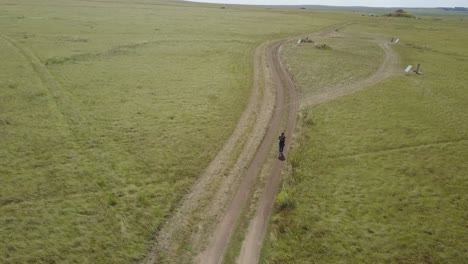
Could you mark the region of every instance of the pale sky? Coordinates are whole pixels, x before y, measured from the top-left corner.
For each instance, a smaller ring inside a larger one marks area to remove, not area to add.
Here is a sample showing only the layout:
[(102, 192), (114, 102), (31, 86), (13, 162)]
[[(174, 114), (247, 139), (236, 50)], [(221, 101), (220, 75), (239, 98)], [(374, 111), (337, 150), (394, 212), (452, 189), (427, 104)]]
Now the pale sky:
[(468, 0), (223, 0), (190, 0), (196, 2), (214, 3), (237, 4), (267, 5), (321, 5), (344, 6), (358, 6), (381, 7), (456, 7), (468, 7)]

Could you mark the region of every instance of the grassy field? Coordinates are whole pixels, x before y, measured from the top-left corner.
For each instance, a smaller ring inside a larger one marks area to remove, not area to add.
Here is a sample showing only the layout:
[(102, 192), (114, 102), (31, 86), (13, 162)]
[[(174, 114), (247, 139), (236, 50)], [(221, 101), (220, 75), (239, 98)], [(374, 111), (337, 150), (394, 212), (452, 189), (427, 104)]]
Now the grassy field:
[(315, 31), (347, 19), (346, 15), (295, 10), (284, 11), (239, 7), (222, 9), (215, 5), (204, 5), (167, 1), (62, 1), (0, 0), (0, 150), (0, 263), (127, 263), (141, 260), (149, 250), (157, 231), (230, 134), (247, 102), (252, 80), (253, 49), (266, 40)]
[[(402, 40), (395, 48), (400, 56), (402, 73), (406, 65), (421, 63), (423, 75), (397, 76), (362, 91), (304, 110), (301, 119), (301, 127), (293, 152), (289, 158), (289, 169), (284, 181), (282, 191), (277, 197), (276, 212), (271, 221), (270, 230), (262, 255), (262, 263), (464, 263), (468, 258), (468, 164), (468, 91), (466, 81), (468, 69), (467, 27), (465, 21), (457, 18), (429, 18), (419, 20), (375, 18), (369, 21), (361, 20), (342, 31), (358, 38), (364, 34), (378, 38), (398, 37)], [(339, 77), (331, 74), (319, 63), (326, 63), (326, 56), (313, 49), (290, 47), (284, 53), (304, 96), (319, 92), (329, 82), (340, 82)], [(343, 48), (325, 51), (332, 57), (339, 56), (344, 68), (365, 77), (378, 52), (353, 50), (349, 56), (341, 56)], [(362, 61), (362, 69), (355, 69), (356, 59)], [(303, 58), (313, 58), (309, 64), (304, 63)], [(327, 80), (319, 80), (317, 76), (323, 76)]]

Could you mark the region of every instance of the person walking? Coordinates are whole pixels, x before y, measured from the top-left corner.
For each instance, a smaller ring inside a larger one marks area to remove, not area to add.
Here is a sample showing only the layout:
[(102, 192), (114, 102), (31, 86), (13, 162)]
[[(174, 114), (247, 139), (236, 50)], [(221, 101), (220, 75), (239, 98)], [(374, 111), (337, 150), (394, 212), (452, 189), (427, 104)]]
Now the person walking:
[(279, 135), (279, 156), (280, 158), (284, 158), (283, 152), (285, 144), (286, 137), (285, 137), (284, 133), (281, 133), (280, 137)]

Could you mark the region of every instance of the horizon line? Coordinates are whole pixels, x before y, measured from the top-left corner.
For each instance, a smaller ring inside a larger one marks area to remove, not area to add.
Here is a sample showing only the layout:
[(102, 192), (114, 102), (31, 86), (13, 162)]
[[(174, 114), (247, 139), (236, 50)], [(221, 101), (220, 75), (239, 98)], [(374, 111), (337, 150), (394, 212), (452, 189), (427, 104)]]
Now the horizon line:
[(297, 7), (310, 6), (333, 7), (354, 7), (377, 8), (416, 8), (427, 9), (450, 8), (468, 8), (468, 6), (436, 6), (432, 7), (416, 6), (370, 6), (352, 5), (348, 6), (338, 5), (332, 5), (310, 4), (254, 4), (236, 3), (232, 3), (212, 2), (208, 2), (201, 0), (183, 0), (181, 1), (196, 3), (214, 4), (231, 5), (235, 5), (258, 6), (288, 6)]

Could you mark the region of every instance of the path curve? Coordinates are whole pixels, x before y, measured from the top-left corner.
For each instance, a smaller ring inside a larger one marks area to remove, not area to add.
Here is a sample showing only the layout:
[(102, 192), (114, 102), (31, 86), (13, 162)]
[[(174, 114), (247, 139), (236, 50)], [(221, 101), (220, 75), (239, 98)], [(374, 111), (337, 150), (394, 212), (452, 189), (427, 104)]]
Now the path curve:
[[(202, 264), (217, 264), (222, 262), (227, 246), (238, 220), (253, 188), (252, 187), (270, 152), (271, 148), (276, 141), (285, 120), (287, 122), (285, 134), (288, 139), (292, 138), (293, 133), (295, 126), (298, 103), (294, 84), (280, 59), (280, 49), (286, 43), (297, 40), (297, 38), (289, 38), (269, 43), (265, 50), (263, 61), (263, 69), (265, 76), (269, 81), (270, 89), (276, 90), (276, 96), (274, 108), (268, 128), (258, 148), (254, 153), (254, 156), (243, 176), (239, 187), (226, 212), (216, 227), (215, 231), (204, 251), (198, 256), (195, 262)], [(277, 177), (278, 182), (284, 162), (278, 161), (274, 164), (274, 171), (272, 177)], [(316, 33), (318, 35), (323, 35), (341, 28), (345, 24), (340, 24), (328, 27)], [(286, 155), (289, 147), (290, 140), (287, 140), (285, 148)], [(275, 182), (270, 179), (269, 182)]]
[(395, 52), (391, 47), (394, 44), (382, 41), (377, 41), (377, 45), (384, 51), (384, 59), (379, 67), (372, 75), (365, 79), (359, 80), (353, 83), (349, 84), (345, 86), (340, 86), (328, 87), (326, 91), (320, 94), (315, 95), (302, 99), (301, 107), (311, 106), (326, 102), (334, 99), (341, 96), (346, 95), (351, 93), (376, 84), (388, 78), (393, 75), (395, 75), (397, 70), (395, 66), (397, 65), (398, 61), (398, 56)]
[[(278, 161), (273, 164), (272, 172), (269, 178), (258, 203), (255, 215), (250, 223), (244, 240), (242, 244), (240, 255), (237, 259), (237, 263), (244, 264), (255, 264), (259, 262), (262, 245), (263, 240), (267, 230), (268, 220), (273, 209), (275, 198), (280, 186), (282, 169), (284, 163)], [(330, 87), (326, 92), (306, 98), (302, 98), (301, 108), (319, 104), (362, 89), (378, 83), (395, 74), (398, 61), (398, 57), (391, 47), (392, 43), (385, 43), (381, 41), (377, 43), (384, 52), (385, 56), (383, 62), (375, 72), (369, 77), (346, 86), (342, 86)], [(274, 57), (274, 62), (278, 72), (282, 77), (282, 86), (286, 86), (291, 97), (290, 101), (287, 136), (291, 137), (294, 131), (295, 127), (297, 103), (294, 85), (289, 74), (281, 60), (279, 50), (283, 42), (279, 47), (275, 47)], [(286, 145), (286, 150), (290, 147)]]

